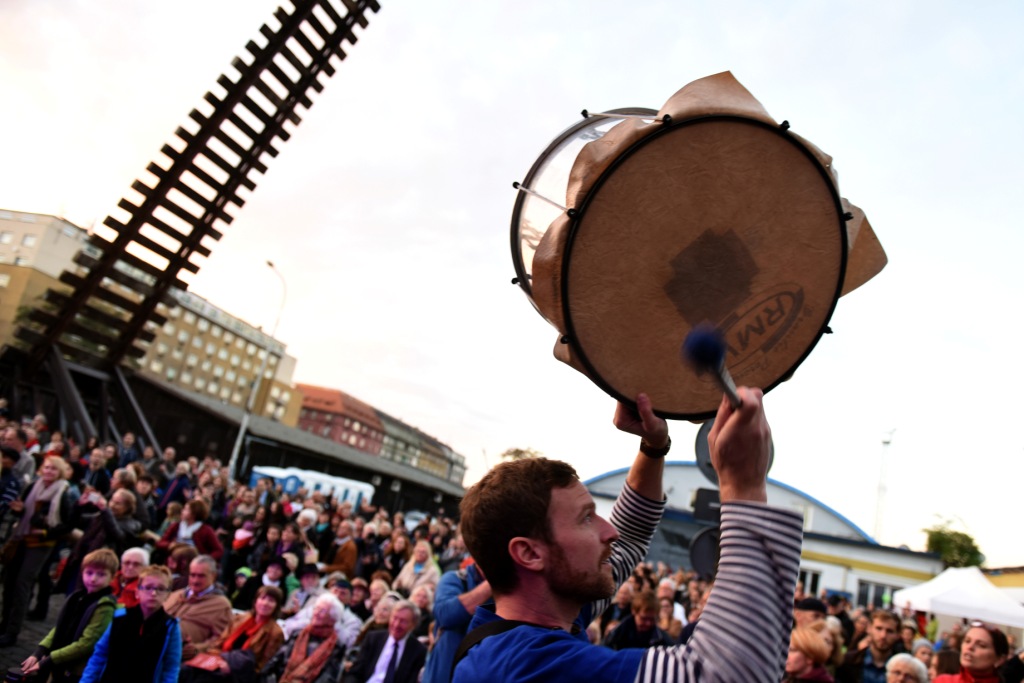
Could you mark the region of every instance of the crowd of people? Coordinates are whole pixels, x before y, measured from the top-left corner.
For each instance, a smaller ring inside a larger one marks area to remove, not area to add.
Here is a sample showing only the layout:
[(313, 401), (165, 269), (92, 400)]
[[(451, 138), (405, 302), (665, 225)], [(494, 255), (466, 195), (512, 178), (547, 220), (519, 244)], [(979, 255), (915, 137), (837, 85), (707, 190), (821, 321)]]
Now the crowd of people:
[[(48, 428), (44, 415), (26, 424), (0, 424), (0, 529), (3, 590), (0, 647), (23, 647), (22, 675), (28, 680), (278, 683), (442, 683), (483, 680), (683, 681), (700, 679), (862, 682), (1021, 683), (1024, 664), (1001, 629), (970, 621), (943, 633), (921, 614), (900, 616), (886, 610), (852, 609), (842, 595), (808, 597), (794, 581), (799, 555), (799, 519), (763, 505), (763, 470), (735, 464), (735, 478), (720, 452), (735, 444), (737, 462), (759, 448), (766, 431), (758, 393), (744, 393), (749, 406), (719, 414), (740, 424), (711, 434), (723, 487), (723, 565), (714, 579), (643, 559), (663, 506), (660, 461), (671, 446), (666, 427), (641, 397), (636, 413), (619, 406), (615, 425), (642, 438), (641, 447), (609, 522), (595, 515), (593, 502), (569, 465), (542, 459), (502, 463), (466, 494), (459, 523), (439, 512), (416, 523), (365, 500), (356, 505), (315, 491), (286, 495), (270, 478), (249, 487), (233, 480), (215, 458), (179, 457), (172, 447), (158, 454), (126, 432), (118, 443), (77, 443)], [(39, 644), (21, 639), (25, 620), (54, 622)], [(63, 595), (56, 617), (48, 612), (53, 592)], [(752, 615), (742, 629), (735, 615), (745, 609)]]

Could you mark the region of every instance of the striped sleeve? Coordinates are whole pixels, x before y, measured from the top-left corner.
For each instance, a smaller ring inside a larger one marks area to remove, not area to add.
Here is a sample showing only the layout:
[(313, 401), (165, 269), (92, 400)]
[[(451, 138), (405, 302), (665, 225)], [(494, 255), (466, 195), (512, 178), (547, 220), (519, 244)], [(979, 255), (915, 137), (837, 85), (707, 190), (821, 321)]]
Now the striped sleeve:
[(802, 517), (797, 513), (756, 504), (733, 502), (721, 507), (721, 554), (715, 585), (692, 637), (685, 646), (652, 648), (645, 654), (636, 678), (636, 683), (723, 683), (752, 682), (777, 683), (782, 675), (787, 652), (792, 619), (792, 601), (799, 564), (802, 535)]
[[(651, 500), (637, 493), (627, 484), (623, 488), (613, 507), (609, 520), (619, 534), (619, 539), (614, 542), (611, 560), (615, 585), (618, 586), (629, 578), (635, 568), (645, 557), (656, 529), (662, 517), (666, 503), (664, 498), (660, 501)], [(592, 603), (591, 616), (600, 615), (610, 602), (611, 597)]]

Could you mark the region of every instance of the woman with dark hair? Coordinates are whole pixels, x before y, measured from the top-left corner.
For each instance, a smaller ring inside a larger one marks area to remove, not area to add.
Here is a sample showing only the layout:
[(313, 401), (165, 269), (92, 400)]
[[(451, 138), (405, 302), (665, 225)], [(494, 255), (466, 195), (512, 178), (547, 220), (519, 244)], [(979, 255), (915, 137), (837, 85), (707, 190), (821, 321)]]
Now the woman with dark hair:
[(999, 628), (977, 621), (972, 623), (964, 635), (960, 651), (960, 672), (955, 674), (941, 674), (934, 679), (934, 683), (999, 683), (1000, 679), (997, 670), (1006, 660), (1009, 653), (1009, 644), (1006, 636)]
[(297, 523), (289, 522), (283, 525), (281, 535), (281, 539), (274, 548), (274, 555), (281, 556), (287, 553), (291, 553), (295, 555), (299, 558), (304, 558), (307, 547), (304, 535)]
[(157, 544), (157, 548), (166, 550), (173, 544), (185, 544), (195, 546), (199, 555), (208, 555), (219, 561), (223, 555), (223, 547), (219, 540), (215, 531), (206, 521), (209, 514), (209, 508), (206, 502), (200, 499), (192, 499), (183, 505), (180, 521), (169, 526)]
[(396, 530), (393, 536), (389, 547), (384, 556), (382, 568), (386, 569), (393, 577), (398, 577), (402, 569), (412, 556), (412, 549), (409, 542), (409, 538), (402, 532)]
[(235, 615), (232, 621), (208, 650), (185, 662), (179, 679), (180, 683), (199, 683), (233, 681), (253, 681), (284, 643), (284, 636), (276, 621), (284, 602), (284, 593), (278, 588), (271, 585), (258, 588), (252, 610)]

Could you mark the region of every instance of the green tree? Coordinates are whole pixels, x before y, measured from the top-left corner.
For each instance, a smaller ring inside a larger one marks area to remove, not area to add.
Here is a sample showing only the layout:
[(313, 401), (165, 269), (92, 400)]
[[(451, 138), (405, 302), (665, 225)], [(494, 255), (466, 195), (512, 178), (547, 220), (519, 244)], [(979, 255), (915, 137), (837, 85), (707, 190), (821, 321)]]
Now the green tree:
[(951, 521), (947, 520), (923, 530), (927, 535), (927, 551), (938, 554), (946, 567), (964, 567), (981, 565), (985, 559), (975, 541), (969, 534), (951, 529)]
[(542, 457), (542, 453), (531, 448), (522, 449), (518, 448), (508, 448), (499, 456), (503, 460), (518, 460), (528, 458)]

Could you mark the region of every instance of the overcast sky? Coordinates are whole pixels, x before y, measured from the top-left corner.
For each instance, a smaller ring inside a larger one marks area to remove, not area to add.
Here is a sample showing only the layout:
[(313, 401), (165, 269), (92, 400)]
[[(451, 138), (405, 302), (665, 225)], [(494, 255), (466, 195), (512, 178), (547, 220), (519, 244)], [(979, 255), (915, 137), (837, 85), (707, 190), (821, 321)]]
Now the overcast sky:
[[(513, 190), (542, 149), (585, 108), (658, 107), (680, 87), (698, 78), (729, 69), (770, 112), (834, 157), (844, 195), (865, 210), (891, 261), (881, 275), (839, 302), (827, 335), (790, 381), (767, 396), (777, 450), (771, 477), (811, 494), (871, 533), (875, 527), (884, 435), (895, 429), (886, 455), (880, 542), (924, 549), (923, 528), (945, 519), (976, 537), (991, 566), (1024, 565), (1019, 543), (1021, 432), (1020, 270), (1024, 81), (1024, 6), (1017, 2), (661, 2), (479, 2), (387, 0), (281, 151), (192, 284), (192, 291), (257, 326), (272, 327), (281, 298), (280, 282), (263, 263), (272, 258), (288, 283), (279, 337), (299, 360), (295, 380), (340, 388), (438, 437), (469, 458), (471, 484), (508, 447), (529, 447), (573, 463), (585, 479), (628, 465), (637, 445), (610, 426), (614, 402), (586, 378), (551, 358), (557, 335), (515, 286), (508, 236)], [(264, 0), (181, 0), (171, 4), (117, 0), (6, 0), (0, 4), (0, 208), (62, 214), (84, 226), (103, 219), (209, 89), (277, 6)], [(696, 426), (675, 422), (673, 459), (691, 460)]]

